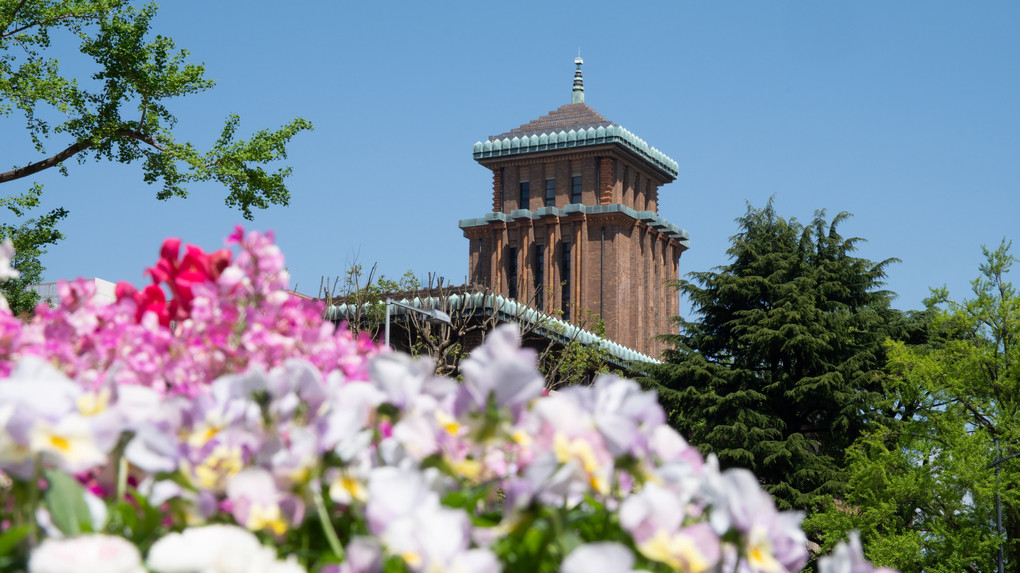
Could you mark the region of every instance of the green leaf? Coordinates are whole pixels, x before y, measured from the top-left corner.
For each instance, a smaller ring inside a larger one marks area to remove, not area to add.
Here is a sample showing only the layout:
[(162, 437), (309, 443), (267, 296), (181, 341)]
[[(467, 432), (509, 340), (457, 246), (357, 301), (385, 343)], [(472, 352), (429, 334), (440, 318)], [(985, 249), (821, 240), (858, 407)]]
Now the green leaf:
[(14, 549), (31, 531), (31, 524), (21, 524), (23, 525), (15, 526), (0, 534), (0, 557), (4, 557), (12, 553)]
[(407, 573), (411, 570), (402, 558), (395, 556), (390, 556), (385, 562), (383, 568), (383, 573)]
[(44, 503), (49, 512), (52, 523), (65, 535), (73, 536), (92, 531), (92, 518), (85, 500), (85, 492), (81, 485), (72, 477), (62, 472), (47, 470), (44, 474), (49, 487), (44, 495)]

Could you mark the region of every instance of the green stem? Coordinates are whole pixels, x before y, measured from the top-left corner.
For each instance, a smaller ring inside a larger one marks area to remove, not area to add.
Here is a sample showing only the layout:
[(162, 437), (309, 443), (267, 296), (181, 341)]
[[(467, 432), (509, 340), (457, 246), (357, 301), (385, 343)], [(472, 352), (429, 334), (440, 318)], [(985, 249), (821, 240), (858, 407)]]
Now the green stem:
[(28, 513), (25, 517), (27, 522), (30, 526), (30, 531), (29, 535), (30, 547), (34, 548), (38, 545), (39, 539), (38, 531), (39, 527), (35, 512), (40, 503), (41, 493), (39, 483), (42, 479), (42, 463), (41, 456), (37, 456), (35, 463), (35, 470), (33, 476), (30, 480), (28, 486)]
[(118, 467), (116, 491), (117, 500), (121, 502), (125, 501), (126, 495), (128, 472), (128, 463), (125, 457), (121, 455), (118, 460)]
[(321, 488), (318, 484), (311, 487), (313, 499), (316, 509), (323, 531), (332, 550), (337, 557), (342, 560), (344, 557), (344, 551), (334, 529), (331, 521), (321, 493)]

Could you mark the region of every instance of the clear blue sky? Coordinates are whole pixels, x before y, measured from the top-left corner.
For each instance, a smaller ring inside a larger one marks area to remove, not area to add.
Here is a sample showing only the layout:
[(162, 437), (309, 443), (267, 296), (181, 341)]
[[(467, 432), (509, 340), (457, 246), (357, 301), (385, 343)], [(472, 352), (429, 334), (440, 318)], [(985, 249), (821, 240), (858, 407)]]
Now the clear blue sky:
[[(290, 149), (292, 203), (259, 213), (249, 227), (275, 230), (298, 290), (315, 295), (322, 275), (337, 276), (354, 260), (395, 277), (410, 269), (461, 282), (466, 274), (468, 245), (456, 223), (491, 210), (491, 174), (471, 159), (471, 144), (569, 103), (574, 57), (581, 47), (587, 103), (679, 162), (679, 179), (660, 190), (660, 215), (690, 232), (692, 248), (680, 259), (681, 271), (701, 271), (728, 262), (724, 250), (747, 203), (761, 207), (774, 194), (779, 214), (807, 221), (816, 209), (855, 214), (841, 229), (844, 235), (867, 238), (859, 254), (874, 260), (898, 257), (887, 278), (901, 309), (919, 308), (930, 286), (947, 284), (955, 296), (964, 297), (981, 261), (980, 246), (1020, 237), (1020, 2), (671, 2), (649, 3), (595, 2), (206, 2), (178, 0), (163, 4), (154, 28), (188, 49), (218, 83), (213, 90), (175, 104), (180, 137), (208, 146), (228, 113), (240, 113), (244, 131), (280, 125), (299, 114), (315, 123), (315, 132), (298, 135)], [(65, 205), (72, 213), (62, 228), (69, 238), (44, 257), (48, 280), (81, 276), (143, 283), (142, 270), (155, 261), (162, 238), (172, 235), (213, 250), (242, 218), (222, 204), (226, 191), (212, 184), (191, 187), (192, 198), (159, 202), (134, 165), (70, 163), (70, 177), (40, 174), (49, 205)], [(0, 120), (0, 156), (8, 166), (33, 158), (19, 118)], [(0, 192), (21, 191), (27, 183), (7, 183)]]

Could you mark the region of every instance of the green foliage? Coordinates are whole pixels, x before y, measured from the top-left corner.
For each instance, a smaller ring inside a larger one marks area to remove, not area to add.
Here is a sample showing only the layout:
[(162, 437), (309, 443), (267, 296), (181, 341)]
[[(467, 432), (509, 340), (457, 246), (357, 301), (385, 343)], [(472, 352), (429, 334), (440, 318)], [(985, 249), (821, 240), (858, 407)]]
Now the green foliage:
[(46, 252), (46, 248), (64, 237), (56, 228), (56, 224), (68, 214), (63, 208), (54, 209), (42, 217), (25, 219), (28, 212), (39, 204), (40, 188), (37, 186), (23, 195), (10, 197), (0, 197), (0, 206), (11, 212), (16, 219), (24, 219), (20, 224), (0, 223), (0, 243), (8, 238), (12, 240), (15, 250), (15, 256), (11, 266), (19, 271), (20, 277), (0, 283), (0, 290), (7, 299), (12, 312), (16, 315), (32, 312), (39, 299), (39, 294), (27, 287), (41, 282), (44, 269), (40, 261), (40, 256)]
[(19, 545), (24, 542), (32, 531), (32, 527), (27, 524), (13, 526), (0, 534), (0, 566), (5, 571), (15, 571), (24, 570), (25, 562), (24, 556), (19, 553), (15, 552)]
[[(928, 336), (906, 343), (890, 342), (883, 408), (890, 414), (886, 422), (857, 441), (849, 453), (850, 484), (843, 500), (808, 520), (804, 527), (820, 532), (827, 548), (849, 529), (859, 529), (870, 560), (906, 571), (995, 571), (998, 542), (994, 510), (996, 493), (1001, 497), (1006, 539), (1006, 570), (1016, 570), (1020, 532), (1020, 460), (1003, 461), (997, 483), (992, 461), (1020, 452), (1020, 343), (1020, 298), (1005, 277), (1017, 259), (1009, 253), (1009, 244), (1003, 242), (996, 250), (983, 249), (987, 261), (980, 267), (981, 277), (972, 282), (973, 299), (954, 303), (944, 288), (934, 290), (927, 310)], [(1002, 447), (996, 453), (995, 437)]]
[(619, 524), (618, 516), (597, 501), (589, 497), (582, 503), (569, 509), (547, 507), (535, 505), (521, 511), (515, 525), (492, 545), (492, 549), (506, 565), (508, 571), (528, 571), (553, 573), (559, 570), (565, 556), (582, 544), (599, 541), (612, 541), (628, 546), (633, 550), (637, 561), (634, 569), (651, 572), (670, 571), (668, 566), (648, 559), (634, 549), (633, 539)]
[(90, 512), (85, 500), (85, 491), (75, 478), (63, 472), (53, 471), (46, 471), (47, 490), (44, 495), (45, 506), (49, 513), (50, 518), (54, 526), (67, 536), (75, 536), (92, 531), (92, 524)]
[[(609, 372), (608, 352), (601, 347), (589, 344), (584, 344), (577, 340), (571, 340), (561, 349), (555, 348), (550, 344), (540, 356), (539, 366), (547, 381), (547, 387), (551, 389), (578, 384), (591, 383), (595, 376)], [(586, 310), (580, 324), (591, 332), (604, 339), (606, 330), (605, 321), (596, 313)], [(555, 324), (544, 324), (546, 330), (555, 330)]]
[(149, 549), (168, 529), (164, 523), (166, 519), (166, 514), (160, 507), (151, 505), (148, 500), (136, 490), (132, 488), (130, 492), (130, 497), (124, 500), (110, 502), (108, 505), (109, 517), (105, 532), (129, 539), (144, 555)]
[[(54, 167), (66, 175), (66, 159), (141, 163), (145, 182), (162, 185), (156, 198), (186, 197), (188, 184), (215, 180), (229, 189), (224, 203), (240, 210), (245, 218), (252, 219), (252, 210), (288, 204), (290, 195), (283, 181), (291, 173), (290, 167), (267, 167), (287, 157), (286, 146), (295, 134), (313, 128), (309, 121), (298, 117), (277, 130), (259, 130), (247, 140), (237, 138), (240, 117), (229, 114), (216, 142), (204, 152), (188, 141), (177, 141), (173, 131), (177, 120), (168, 106), (172, 100), (210, 89), (215, 83), (204, 76), (204, 66), (188, 62), (189, 51), (177, 48), (171, 37), (151, 33), (150, 24), (157, 10), (155, 3), (136, 8), (131, 0), (0, 0), (0, 120), (14, 121), (12, 116), (21, 115), (37, 156), (28, 162), (0, 172), (0, 183), (16, 181)], [(18, 256), (16, 267), (23, 277), (2, 287), (15, 312), (31, 311), (39, 297), (24, 286), (41, 281), (43, 268), (38, 260), (48, 247), (63, 238), (55, 224), (68, 214), (62, 207), (34, 219), (23, 213), (38, 204), (41, 187), (35, 183), (27, 193), (0, 198), (0, 205), (14, 212), (16, 222), (0, 224), (0, 238), (12, 237)], [(91, 64), (91, 77), (70, 77), (62, 65), (71, 54), (57, 54), (51, 43), (61, 46), (74, 43)], [(55, 139), (57, 151), (47, 148)]]
[(384, 326), (385, 318), (385, 298), (396, 293), (417, 291), (422, 287), (421, 282), (412, 270), (408, 270), (398, 279), (394, 280), (380, 274), (376, 279), (376, 265), (366, 272), (362, 265), (354, 263), (345, 272), (343, 278), (335, 278), (331, 287), (328, 278), (324, 279), (323, 283), (320, 287), (320, 297), (324, 299), (327, 310), (334, 304), (346, 304), (354, 310), (342, 317), (327, 316), (326, 319), (346, 321), (350, 330), (369, 332), (375, 337)]
[(845, 484), (843, 451), (866, 427), (878, 393), (878, 379), (884, 358), (882, 343), (895, 314), (888, 307), (892, 294), (880, 289), (889, 260), (877, 263), (851, 256), (859, 239), (840, 237), (836, 228), (850, 216), (842, 212), (829, 223), (820, 211), (808, 225), (777, 216), (771, 200), (763, 209), (751, 208), (737, 221), (740, 229), (728, 251), (731, 262), (712, 271), (690, 273), (691, 279), (678, 281), (679, 291), (692, 301), (696, 319), (678, 318), (681, 333), (664, 337), (674, 346), (665, 353), (666, 363), (650, 375), (673, 425), (705, 452), (715, 452), (723, 467), (742, 466), (754, 471), (781, 508), (806, 508), (822, 499), (840, 494)]
[[(73, 156), (126, 163), (141, 161), (146, 183), (163, 182), (158, 199), (187, 196), (186, 185), (198, 181), (218, 181), (230, 190), (225, 203), (241, 210), (246, 219), (252, 217), (251, 209), (289, 203), (289, 194), (282, 181), (291, 173), (288, 167), (267, 171), (264, 165), (286, 158), (286, 145), (295, 134), (312, 128), (308, 121), (298, 118), (279, 129), (257, 131), (248, 141), (235, 138), (240, 118), (230, 114), (213, 148), (202, 153), (192, 143), (176, 141), (172, 129), (177, 121), (167, 105), (171, 100), (210, 89), (215, 83), (204, 76), (204, 66), (189, 62), (187, 50), (178, 49), (171, 37), (151, 34), (149, 25), (157, 10), (154, 3), (137, 8), (128, 0), (0, 0), (0, 116), (10, 116), (16, 108), (24, 115), (26, 128), (41, 158), (0, 175), (0, 183), (19, 179), (52, 167), (63, 169), (62, 162)], [(59, 58), (49, 54), (52, 33), (78, 38), (80, 53), (93, 60), (95, 72), (90, 79), (64, 77)], [(64, 149), (47, 157), (46, 140), (59, 135)]]

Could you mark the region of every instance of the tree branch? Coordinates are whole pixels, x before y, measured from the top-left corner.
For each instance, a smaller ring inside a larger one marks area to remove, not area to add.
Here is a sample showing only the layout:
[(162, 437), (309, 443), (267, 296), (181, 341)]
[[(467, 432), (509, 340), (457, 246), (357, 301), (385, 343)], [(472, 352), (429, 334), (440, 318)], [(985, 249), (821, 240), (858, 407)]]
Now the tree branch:
[[(94, 146), (92, 141), (84, 140), (76, 142), (53, 156), (10, 171), (0, 173), (0, 184), (26, 177), (55, 166), (67, 159)], [(132, 130), (124, 128), (118, 128), (112, 135), (135, 140), (149, 145), (161, 151), (167, 151), (153, 137), (136, 130)]]
[(25, 4), (28, 0), (22, 0), (12, 11), (10, 15), (11, 19), (8, 23), (4, 25), (3, 29), (0, 29), (0, 37), (5, 37), (4, 31), (9, 24), (14, 22), (17, 13)]
[[(45, 20), (38, 20), (29, 22), (22, 26), (11, 31), (0, 31), (0, 38), (5, 38), (34, 27), (48, 25), (55, 23), (62, 20), (75, 19), (79, 19), (86, 20), (99, 18), (100, 14), (89, 13), (87, 14), (67, 14)], [(23, 0), (14, 11), (15, 13), (28, 0)], [(12, 23), (13, 21), (13, 13), (12, 15)]]

